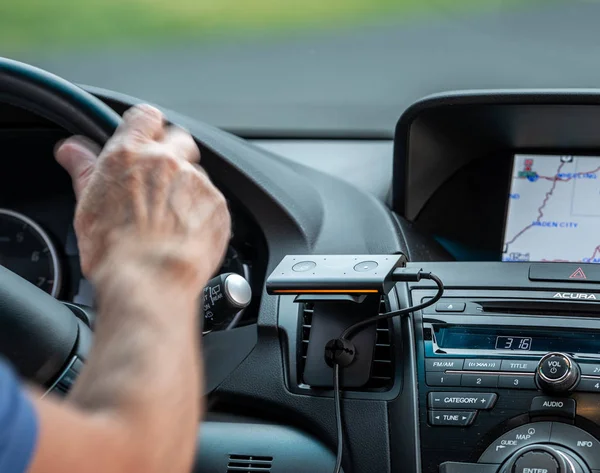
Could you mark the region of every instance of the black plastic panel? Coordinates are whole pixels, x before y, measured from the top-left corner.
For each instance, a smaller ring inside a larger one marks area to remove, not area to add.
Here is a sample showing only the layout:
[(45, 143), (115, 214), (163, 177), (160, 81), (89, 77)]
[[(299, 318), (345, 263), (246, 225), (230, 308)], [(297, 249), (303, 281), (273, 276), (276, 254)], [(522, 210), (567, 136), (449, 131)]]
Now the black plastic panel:
[[(257, 471), (257, 473), (329, 473), (333, 471), (335, 463), (335, 455), (316, 439), (293, 428), (280, 425), (257, 423), (231, 422), (208, 422), (202, 424), (198, 440), (199, 450), (196, 457), (193, 473), (225, 473), (229, 471)], [(252, 462), (257, 470), (243, 469), (245, 465), (249, 466)]]

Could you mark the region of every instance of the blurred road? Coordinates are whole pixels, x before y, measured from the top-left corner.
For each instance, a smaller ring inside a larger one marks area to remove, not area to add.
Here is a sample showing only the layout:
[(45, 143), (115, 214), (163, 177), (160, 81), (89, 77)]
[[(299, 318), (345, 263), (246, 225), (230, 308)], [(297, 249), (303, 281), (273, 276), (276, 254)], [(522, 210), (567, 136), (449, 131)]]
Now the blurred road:
[(112, 89), (148, 100), (219, 126), (256, 129), (391, 131), (401, 112), (414, 100), (429, 93), (461, 88), (548, 87), (600, 87), (600, 34), (598, 30), (600, 4), (571, 0), (566, 3), (542, 2), (526, 9), (450, 18), (421, 19), (410, 24), (384, 24), (359, 30), (275, 40), (264, 39), (240, 43), (189, 44), (142, 50), (132, 49), (63, 55), (28, 56), (19, 59), (31, 62), (73, 81)]

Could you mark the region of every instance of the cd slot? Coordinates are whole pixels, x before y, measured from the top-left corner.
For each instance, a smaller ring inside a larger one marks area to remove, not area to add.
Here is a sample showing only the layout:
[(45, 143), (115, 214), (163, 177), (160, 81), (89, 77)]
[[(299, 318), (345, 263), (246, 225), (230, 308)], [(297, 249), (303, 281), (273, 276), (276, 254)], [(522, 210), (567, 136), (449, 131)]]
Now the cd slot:
[[(596, 317), (600, 316), (600, 309), (596, 305), (589, 302), (562, 301), (518, 300), (504, 300), (489, 300), (477, 301), (480, 311), (486, 313), (517, 314), (524, 315), (558, 316), (562, 317), (575, 315), (585, 317)], [(586, 300), (597, 297), (593, 294), (561, 293), (556, 293), (562, 298), (578, 298), (584, 295)]]

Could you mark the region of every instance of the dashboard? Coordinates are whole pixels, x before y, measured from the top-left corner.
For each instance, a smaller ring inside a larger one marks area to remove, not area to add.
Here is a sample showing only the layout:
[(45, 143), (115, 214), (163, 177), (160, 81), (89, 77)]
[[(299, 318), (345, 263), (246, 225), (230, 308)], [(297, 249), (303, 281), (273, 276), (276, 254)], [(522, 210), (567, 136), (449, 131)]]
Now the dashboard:
[[(68, 175), (54, 162), (53, 149), (57, 142), (67, 136), (64, 132), (49, 125), (44, 127), (0, 129), (0, 145), (5, 162), (0, 179), (0, 263), (58, 299), (94, 307), (94, 289), (81, 273), (77, 240), (73, 226), (75, 201)], [(255, 224), (245, 213), (233, 196), (229, 201), (233, 221), (231, 242), (219, 273), (237, 273), (249, 280), (257, 295), (253, 304), (245, 313), (243, 324), (256, 321), (265, 268), (264, 261), (265, 243)]]
[[(343, 308), (333, 313), (330, 300), (267, 293), (265, 281), (286, 255), (304, 255), (299, 269), (326, 266), (325, 259), (349, 254), (357, 260), (338, 276), (368, 276), (377, 257), (406, 255), (409, 269), (435, 273), (445, 284), (444, 296), (435, 305), (384, 321), (361, 335), (367, 361), (352, 369), (358, 382), (342, 384), (343, 468), (346, 473), (587, 473), (600, 471), (600, 330), (597, 304), (600, 299), (599, 230), (600, 91), (493, 91), (449, 93), (422, 99), (401, 114), (393, 141), (246, 140), (166, 109), (166, 117), (190, 130), (200, 147), (204, 167), (231, 204), (234, 233), (222, 271), (239, 273), (250, 281), (254, 299), (237, 329), (208, 332), (203, 338), (209, 411), (199, 435), (195, 472), (333, 472), (337, 442), (336, 417), (330, 370), (324, 362), (325, 333), (355, 320), (411, 307), (436, 295), (431, 280), (395, 282), (382, 294), (360, 301), (346, 293)], [(0, 105), (0, 263), (61, 300), (94, 306), (93, 287), (81, 276), (76, 239), (72, 225), (75, 202), (68, 177), (52, 159), (53, 146), (66, 132), (28, 112)], [(120, 114), (139, 100), (113, 92), (86, 88)]]

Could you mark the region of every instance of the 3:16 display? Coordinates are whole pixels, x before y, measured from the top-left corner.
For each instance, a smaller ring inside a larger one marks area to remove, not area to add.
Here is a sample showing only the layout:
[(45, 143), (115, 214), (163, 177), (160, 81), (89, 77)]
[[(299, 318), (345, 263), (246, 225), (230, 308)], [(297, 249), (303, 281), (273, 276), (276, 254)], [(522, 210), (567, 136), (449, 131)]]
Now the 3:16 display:
[(496, 339), (495, 349), (500, 350), (514, 350), (527, 351), (531, 350), (532, 342), (532, 337), (522, 337), (498, 336)]

